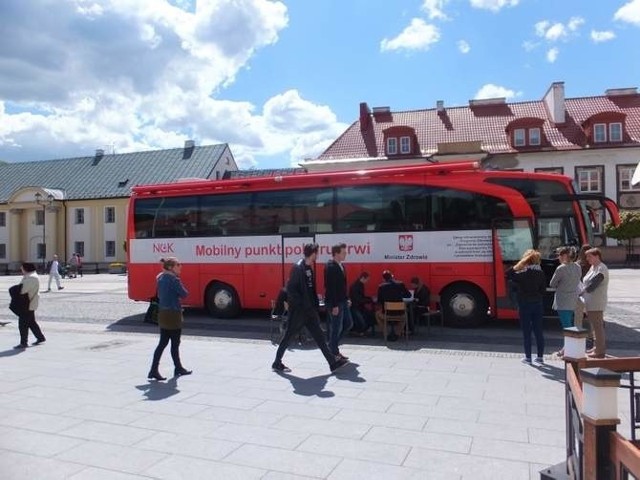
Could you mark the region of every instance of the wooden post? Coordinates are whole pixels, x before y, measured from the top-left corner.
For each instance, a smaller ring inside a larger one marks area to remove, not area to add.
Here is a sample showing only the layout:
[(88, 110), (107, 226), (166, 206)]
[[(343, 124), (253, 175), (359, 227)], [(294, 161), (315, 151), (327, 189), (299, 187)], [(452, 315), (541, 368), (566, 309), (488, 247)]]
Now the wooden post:
[(583, 387), (583, 404), (582, 415), (584, 422), (584, 480), (597, 480), (609, 478), (609, 454), (610, 450), (609, 439), (609, 433), (616, 430), (616, 425), (620, 422), (618, 415), (617, 394), (620, 383), (621, 375), (615, 372), (601, 368), (589, 368), (580, 370)]

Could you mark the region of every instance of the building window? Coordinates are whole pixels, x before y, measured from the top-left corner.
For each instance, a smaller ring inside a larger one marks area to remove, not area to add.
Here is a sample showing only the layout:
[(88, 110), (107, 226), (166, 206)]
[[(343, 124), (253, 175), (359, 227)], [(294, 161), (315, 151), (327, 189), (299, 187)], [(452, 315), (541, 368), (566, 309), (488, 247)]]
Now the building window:
[(45, 215), (44, 210), (36, 210), (35, 213), (35, 225), (40, 226), (44, 225), (44, 219)]
[(391, 137), (387, 139), (387, 155), (394, 155), (398, 153), (397, 141), (397, 137)]
[(115, 257), (115, 241), (106, 241), (105, 244), (105, 257), (109, 258), (110, 257)]
[(609, 141), (612, 142), (620, 142), (623, 140), (622, 129), (622, 123), (618, 122), (614, 123), (610, 123), (609, 126)]
[(46, 244), (42, 243), (38, 243), (37, 246), (37, 258), (40, 259), (45, 259), (46, 257)]
[(607, 142), (607, 125), (605, 124), (595, 124), (593, 128), (593, 131), (594, 143), (602, 143)]
[(600, 167), (596, 168), (585, 168), (577, 168), (578, 188), (581, 193), (602, 193), (602, 170)]
[(85, 242), (81, 241), (77, 241), (75, 242), (74, 243), (74, 253), (77, 253), (80, 257), (84, 257), (85, 255)]
[(541, 132), (540, 128), (530, 128), (529, 131), (529, 145), (534, 146), (539, 146), (541, 143)]
[(0, 243), (0, 259), (6, 259), (6, 244), (2, 243), (1, 245)]
[(105, 223), (115, 223), (115, 207), (105, 207)]
[(0, 212), (0, 227), (6, 227), (6, 212)]
[(75, 224), (85, 224), (84, 208), (76, 208), (75, 211)]
[(411, 153), (411, 138), (408, 136), (404, 136), (400, 138), (400, 153), (403, 154), (407, 154)]
[(515, 129), (514, 132), (514, 146), (517, 147), (521, 147), (526, 145), (526, 130), (524, 129)]
[(640, 191), (640, 184), (634, 186), (630, 183), (633, 176), (636, 166), (627, 166), (621, 165), (617, 166), (618, 174), (618, 190), (622, 192), (627, 191)]

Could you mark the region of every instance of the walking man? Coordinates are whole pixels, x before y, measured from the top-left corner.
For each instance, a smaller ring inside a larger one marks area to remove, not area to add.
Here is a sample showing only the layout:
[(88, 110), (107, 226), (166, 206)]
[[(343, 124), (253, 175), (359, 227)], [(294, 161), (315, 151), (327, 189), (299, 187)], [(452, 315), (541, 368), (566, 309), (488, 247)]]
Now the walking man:
[(342, 243), (332, 246), (332, 258), (328, 260), (324, 271), (325, 293), (325, 306), (329, 319), (328, 342), (331, 353), (337, 357), (347, 360), (348, 358), (341, 354), (339, 350), (339, 341), (346, 332), (350, 331), (353, 325), (353, 321), (350, 310), (351, 303), (347, 294), (347, 281), (345, 269), (343, 263), (347, 254), (346, 244)]
[(59, 271), (59, 267), (58, 256), (54, 255), (50, 265), (49, 272), (49, 276), (47, 293), (51, 291), (51, 287), (52, 279), (55, 279), (58, 290), (62, 290), (64, 288), (61, 284), (61, 277)]
[(23, 263), (21, 269), (23, 276), (21, 283), (22, 287), (20, 293), (28, 296), (28, 306), (19, 316), (19, 323), (20, 343), (13, 348), (22, 350), (28, 347), (28, 339), (29, 329), (34, 334), (36, 340), (32, 345), (38, 345), (46, 341), (45, 337), (35, 319), (35, 312), (38, 308), (40, 284), (34, 263)]
[(347, 360), (339, 358), (332, 354), (328, 347), (321, 329), (318, 311), (319, 306), (314, 271), (312, 267), (316, 259), (319, 248), (317, 244), (305, 244), (303, 249), (304, 257), (293, 265), (286, 288), (289, 308), (289, 317), (286, 330), (278, 348), (272, 368), (276, 372), (290, 372), (291, 370), (282, 363), (282, 359), (291, 339), (304, 327), (306, 327), (323, 354), (332, 372), (347, 364)]

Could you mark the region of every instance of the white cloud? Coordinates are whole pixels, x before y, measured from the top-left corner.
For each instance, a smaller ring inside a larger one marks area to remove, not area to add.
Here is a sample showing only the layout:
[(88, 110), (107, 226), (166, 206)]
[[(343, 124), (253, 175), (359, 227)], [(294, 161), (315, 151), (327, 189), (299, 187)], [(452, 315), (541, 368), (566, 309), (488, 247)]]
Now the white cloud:
[(399, 35), (392, 39), (382, 39), (380, 46), (382, 51), (407, 50), (428, 50), (432, 44), (437, 43), (440, 38), (439, 29), (435, 26), (427, 23), (423, 20), (415, 17), (411, 22)]
[(490, 83), (482, 86), (475, 95), (474, 99), (502, 98), (510, 99), (521, 95), (521, 92), (517, 92), (508, 88)]
[(274, 0), (70, 0), (47, 10), (37, 1), (2, 0), (0, 10), (4, 30), (0, 50), (0, 157), (4, 160), (31, 160), (90, 154), (97, 147), (113, 143), (118, 152), (175, 147), (191, 137), (199, 144), (229, 142), (244, 166), (252, 165), (261, 156), (297, 156), (338, 135), (346, 126), (338, 123), (330, 108), (306, 100), (296, 91), (285, 92), (257, 106), (247, 102), (226, 100), (221, 96), (241, 69), (248, 67), (255, 52), (277, 42), (279, 34), (288, 24), (287, 9), (283, 2)]
[(537, 36), (545, 38), (548, 42), (555, 42), (559, 40), (567, 38), (572, 32), (576, 32), (583, 23), (584, 25), (584, 19), (580, 17), (571, 17), (566, 25), (560, 22), (552, 23), (548, 20), (544, 20), (536, 23), (534, 27)]
[(444, 12), (444, 8), (449, 1), (450, 0), (423, 0), (422, 9), (423, 11), (427, 12), (429, 19), (436, 19), (445, 20), (449, 18)]
[(470, 53), (469, 52), (471, 48), (468, 42), (464, 40), (461, 40), (457, 42), (457, 46), (460, 52), (464, 54)]
[(596, 43), (599, 43), (609, 41), (615, 38), (616, 36), (614, 32), (612, 31), (600, 31), (592, 30), (590, 35), (592, 40)]
[(482, 9), (490, 10), (496, 12), (500, 10), (505, 7), (513, 7), (519, 5), (519, 0), (470, 0), (471, 6), (475, 8)]
[(528, 40), (523, 42), (522, 46), (524, 49), (524, 50), (528, 52), (533, 50), (537, 48), (540, 44), (536, 42), (530, 41), (529, 42)]
[(553, 63), (555, 62), (559, 54), (559, 49), (556, 47), (551, 47), (547, 52), (546, 57), (548, 62)]
[(640, 26), (640, 0), (631, 0), (616, 11), (614, 15), (614, 19), (616, 20), (634, 24)]

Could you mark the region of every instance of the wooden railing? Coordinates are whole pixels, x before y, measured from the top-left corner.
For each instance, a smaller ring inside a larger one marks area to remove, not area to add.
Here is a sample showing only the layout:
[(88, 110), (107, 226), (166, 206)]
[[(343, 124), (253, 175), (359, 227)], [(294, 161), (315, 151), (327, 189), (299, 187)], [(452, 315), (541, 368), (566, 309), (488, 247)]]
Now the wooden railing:
[[(563, 470), (569, 478), (577, 480), (623, 480), (640, 479), (640, 442), (635, 441), (637, 431), (640, 427), (640, 392), (640, 388), (635, 385), (634, 373), (640, 371), (640, 357), (629, 358), (581, 359), (565, 360), (565, 374), (566, 462), (556, 471)], [(617, 397), (603, 394), (602, 398), (586, 398), (584, 387), (584, 382), (590, 385), (589, 395), (596, 396), (608, 389), (610, 394), (614, 388), (629, 390), (630, 420), (630, 440), (624, 437), (616, 431), (620, 421), (617, 414), (613, 415), (601, 414), (600, 411), (617, 411)], [(552, 469), (540, 473), (543, 479), (562, 478), (552, 473)], [(625, 384), (620, 384), (621, 374), (629, 374)], [(604, 401), (616, 403), (616, 405), (603, 406)]]

